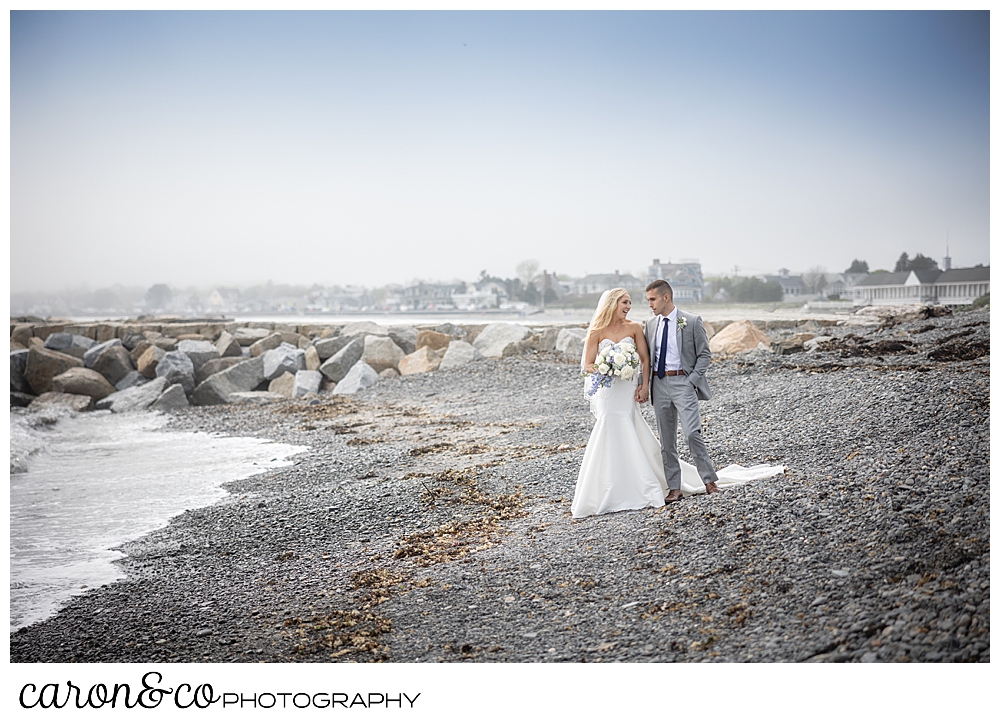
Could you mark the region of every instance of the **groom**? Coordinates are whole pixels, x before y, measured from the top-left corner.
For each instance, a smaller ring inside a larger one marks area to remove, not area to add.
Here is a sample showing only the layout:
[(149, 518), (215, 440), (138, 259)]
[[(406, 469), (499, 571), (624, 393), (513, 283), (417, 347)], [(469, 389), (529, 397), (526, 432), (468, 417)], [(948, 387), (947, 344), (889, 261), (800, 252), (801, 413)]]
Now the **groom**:
[[(675, 502), (681, 499), (681, 471), (676, 442), (676, 430), (679, 417), (692, 457), (708, 493), (718, 492), (717, 476), (701, 434), (701, 421), (698, 401), (711, 399), (711, 394), (705, 375), (711, 359), (707, 335), (700, 317), (680, 311), (674, 306), (672, 288), (665, 280), (659, 279), (646, 286), (646, 297), (654, 316), (645, 323), (645, 336), (648, 346), (652, 371), (648, 394), (652, 402), (659, 432), (663, 464), (669, 490), (664, 502)], [(636, 399), (640, 404), (646, 401), (643, 384), (636, 389)]]

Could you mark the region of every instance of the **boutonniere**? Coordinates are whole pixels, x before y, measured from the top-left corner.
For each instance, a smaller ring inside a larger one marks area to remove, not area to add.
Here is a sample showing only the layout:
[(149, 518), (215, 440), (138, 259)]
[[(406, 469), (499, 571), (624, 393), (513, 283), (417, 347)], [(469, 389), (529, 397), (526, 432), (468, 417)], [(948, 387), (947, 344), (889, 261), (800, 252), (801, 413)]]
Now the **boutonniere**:
[(687, 319), (684, 317), (680, 317), (677, 323), (678, 329), (682, 329), (686, 328), (687, 324)]

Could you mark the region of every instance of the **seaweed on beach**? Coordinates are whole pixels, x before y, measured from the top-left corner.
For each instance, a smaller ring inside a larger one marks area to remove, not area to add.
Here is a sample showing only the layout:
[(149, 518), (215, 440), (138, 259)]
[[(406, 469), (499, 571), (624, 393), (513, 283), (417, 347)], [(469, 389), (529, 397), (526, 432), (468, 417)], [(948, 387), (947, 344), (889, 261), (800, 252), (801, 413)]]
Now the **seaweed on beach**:
[(286, 619), (282, 625), (300, 641), (293, 647), (296, 653), (306, 655), (329, 651), (330, 658), (339, 658), (349, 654), (369, 653), (376, 662), (388, 659), (387, 649), (379, 640), (380, 636), (392, 630), (392, 621), (368, 610), (334, 610), (325, 614), (303, 619), (298, 617)]
[(944, 345), (930, 352), (928, 356), (931, 360), (942, 362), (974, 360), (989, 355), (990, 345), (988, 340), (982, 340)]
[(914, 342), (902, 339), (881, 340), (874, 342), (854, 334), (849, 333), (843, 337), (822, 342), (817, 346), (817, 351), (824, 352), (840, 352), (840, 358), (863, 357), (874, 357), (889, 354), (907, 354), (912, 355), (917, 353)]

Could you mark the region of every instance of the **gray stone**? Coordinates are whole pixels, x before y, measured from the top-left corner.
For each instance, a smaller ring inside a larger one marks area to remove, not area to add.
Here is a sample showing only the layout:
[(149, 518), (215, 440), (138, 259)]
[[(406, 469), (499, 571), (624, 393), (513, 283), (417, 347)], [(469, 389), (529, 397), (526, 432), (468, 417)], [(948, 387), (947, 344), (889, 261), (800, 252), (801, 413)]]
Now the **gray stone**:
[(449, 345), (438, 368), (440, 370), (445, 370), (452, 369), (483, 358), (482, 354), (473, 345), (461, 340), (453, 340)]
[(156, 378), (166, 378), (171, 384), (180, 383), (187, 394), (195, 389), (195, 371), (193, 362), (188, 355), (181, 351), (173, 351), (166, 354), (158, 363), (156, 369)]
[(323, 376), (319, 371), (301, 370), (294, 375), (294, 383), (292, 393), (293, 397), (303, 396), (307, 394), (315, 394), (319, 392)]
[(465, 330), (461, 327), (449, 322), (436, 326), (433, 331), (455, 337), (462, 337), (466, 335)]
[(117, 383), (135, 368), (132, 362), (128, 351), (121, 345), (116, 345), (105, 349), (93, 363), (93, 370), (99, 372), (113, 385)]
[(248, 347), (272, 334), (268, 329), (242, 327), (237, 329), (233, 335), (239, 346)]
[(362, 359), (377, 372), (390, 368), (396, 368), (398, 364), (406, 355), (398, 345), (388, 336), (367, 335), (364, 340), (364, 347)]
[(214, 344), (209, 341), (184, 340), (177, 343), (177, 351), (186, 354), (191, 360), (196, 371), (204, 364), (209, 361), (220, 358), (221, 354)]
[(48, 335), (43, 344), (43, 348), (49, 349), (57, 351), (62, 351), (73, 348), (80, 349), (88, 349), (94, 345), (94, 340), (88, 338), (80, 335), (73, 334), (66, 332), (56, 332)]
[(555, 350), (558, 337), (562, 330), (557, 327), (550, 327), (545, 329), (541, 332), (537, 347), (539, 351), (551, 351)]
[(339, 383), (356, 363), (361, 359), (364, 349), (364, 343), (358, 339), (352, 339), (349, 343), (322, 364), (320, 370), (329, 380)]
[(283, 343), (277, 347), (267, 351), (262, 355), (263, 361), (263, 368), (265, 379), (272, 380), (287, 372), (294, 373), (305, 368), (305, 355), (304, 351), (288, 343)]
[(500, 358), (508, 345), (517, 343), (529, 335), (529, 330), (522, 325), (505, 322), (496, 322), (486, 326), (476, 338), (473, 344), (485, 357)]
[(11, 391), (10, 396), (10, 406), (15, 407), (26, 407), (37, 398), (36, 396), (28, 393)]
[(116, 390), (120, 391), (135, 386), (147, 383), (149, 379), (137, 370), (132, 370), (115, 385)]
[(230, 357), (223, 357), (211, 360), (196, 369), (195, 376), (196, 384), (199, 384), (212, 375), (238, 364), (246, 360), (241, 356)]
[(254, 343), (249, 347), (251, 355), (255, 357), (260, 356), (266, 352), (279, 346), (283, 343), (283, 338), (281, 333), (273, 333), (268, 336)]
[(384, 336), (388, 336), (388, 329), (373, 322), (369, 321), (361, 321), (347, 324), (341, 329), (340, 336), (356, 337), (363, 337), (369, 335)]
[(157, 411), (170, 411), (190, 406), (187, 397), (181, 384), (173, 384), (165, 390), (155, 402), (151, 405), (151, 409)]
[(10, 366), (11, 388), (11, 392), (30, 393), (31, 391), (30, 386), (24, 378), (24, 373), (26, 366), (29, 351), (26, 349), (14, 351), (10, 353)]
[(404, 352), (404, 355), (413, 353), (416, 349), (417, 330), (409, 326), (389, 326), (388, 337)]
[[(149, 345), (136, 361), (137, 370), (151, 380), (156, 376), (156, 369), (159, 361), (168, 353), (161, 348), (154, 345)], [(138, 351), (139, 347), (133, 351)]]
[(237, 357), (241, 355), (241, 346), (233, 334), (223, 330), (215, 342), (215, 346), (221, 357)]
[(293, 391), (295, 379), (295, 375), (290, 372), (286, 372), (270, 382), (268, 386), (268, 391), (274, 393), (279, 394), (285, 397), (291, 397)]
[(83, 359), (84, 363), (87, 368), (93, 368), (98, 357), (106, 350), (114, 346), (123, 346), (122, 341), (118, 338), (90, 346), (84, 354)]
[(133, 332), (127, 333), (122, 341), (123, 346), (131, 352), (142, 342), (146, 340), (140, 334)]
[(318, 354), (314, 346), (310, 345), (304, 349), (305, 369), (313, 371), (318, 371), (322, 363)]
[(378, 373), (362, 359), (352, 366), (348, 372), (342, 379), (338, 381), (333, 393), (336, 394), (352, 394), (371, 386), (376, 383), (379, 379)]
[(95, 403), (95, 408), (99, 410), (109, 409), (116, 413), (144, 410), (149, 408), (162, 394), (170, 384), (166, 378), (161, 377), (142, 385), (134, 386), (107, 396)]
[(154, 345), (168, 352), (176, 350), (177, 338), (161, 336), (154, 340), (152, 340)]
[(52, 391), (87, 396), (94, 401), (101, 399), (117, 391), (103, 375), (94, 370), (81, 367), (73, 367), (52, 379)]
[(318, 340), (314, 342), (314, 347), (321, 361), (325, 361), (333, 356), (353, 340), (354, 337), (335, 336)]
[(389, 379), (401, 377), (401, 373), (394, 368), (391, 367), (379, 372), (379, 377), (383, 379)]
[(251, 392), (265, 380), (263, 373), (263, 359), (258, 356), (241, 362), (229, 368), (214, 374), (198, 385), (193, 394), (191, 400), (196, 405), (224, 404), (230, 402), (230, 395), (237, 392)]
[(555, 350), (573, 359), (577, 359), (582, 358), (584, 347), (586, 340), (587, 330), (578, 328), (564, 328), (559, 331), (555, 345)]
[(810, 353), (815, 352), (818, 346), (824, 342), (829, 341), (834, 337), (828, 336), (817, 336), (813, 338), (803, 342), (803, 348), (806, 353)]
[(28, 406), (28, 410), (34, 410), (46, 408), (67, 408), (79, 412), (86, 411), (91, 407), (92, 401), (89, 396), (51, 391), (40, 395), (31, 402)]

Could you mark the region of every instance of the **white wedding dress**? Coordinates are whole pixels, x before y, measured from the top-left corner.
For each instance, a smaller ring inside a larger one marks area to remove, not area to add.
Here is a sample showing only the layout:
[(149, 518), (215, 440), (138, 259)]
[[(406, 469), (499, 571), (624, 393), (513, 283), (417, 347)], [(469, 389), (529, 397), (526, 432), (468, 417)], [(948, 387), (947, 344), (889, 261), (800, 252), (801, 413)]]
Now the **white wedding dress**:
[[(642, 416), (634, 395), (638, 380), (637, 376), (630, 381), (615, 379), (609, 387), (599, 389), (590, 399), (596, 422), (589, 439), (578, 476), (571, 510), (574, 519), (609, 512), (662, 506), (668, 489), (663, 466), (659, 442)], [(785, 467), (762, 465), (747, 467), (730, 465), (717, 471), (719, 488), (723, 489), (783, 473)], [(680, 459), (682, 476), (681, 489), (683, 495), (701, 494), (706, 490), (695, 466)], [(603, 339), (598, 347), (613, 343), (611, 339)], [(631, 338), (625, 338), (620, 344), (635, 344)]]

